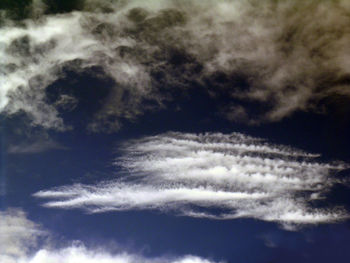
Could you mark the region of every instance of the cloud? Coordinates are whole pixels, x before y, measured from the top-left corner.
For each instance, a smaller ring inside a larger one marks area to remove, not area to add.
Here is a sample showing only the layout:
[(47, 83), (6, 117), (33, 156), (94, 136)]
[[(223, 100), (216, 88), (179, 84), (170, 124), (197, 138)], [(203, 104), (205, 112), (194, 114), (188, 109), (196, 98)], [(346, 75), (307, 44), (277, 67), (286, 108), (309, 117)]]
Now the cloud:
[(23, 114), (19, 114), (12, 117), (2, 119), (1, 128), (6, 138), (3, 145), (7, 153), (12, 154), (32, 154), (44, 152), (52, 150), (67, 150), (68, 148), (60, 143), (55, 139), (53, 135), (49, 134), (49, 131), (42, 127), (32, 127), (29, 119)]
[[(349, 12), (350, 6), (346, 0), (334, 1), (308, 1), (298, 0), (276, 1), (272, 0), (260, 1), (237, 0), (227, 1), (137, 1), (96, 1), (90, 0), (76, 6), (76, 11), (55, 14), (46, 11), (42, 1), (34, 1), (27, 19), (17, 23), (6, 19), (0, 29), (1, 39), (0, 54), (4, 59), (1, 72), (0, 112), (11, 114), (21, 111), (26, 112), (34, 125), (61, 130), (66, 129), (59, 105), (62, 98), (71, 94), (60, 94), (49, 103), (46, 94), (48, 86), (63, 77), (66, 68), (80, 72), (93, 69), (91, 75), (100, 67), (106, 77), (113, 79), (114, 86), (102, 106), (94, 114), (88, 128), (93, 131), (112, 131), (120, 128), (122, 120), (133, 119), (147, 111), (162, 108), (174, 90), (186, 90), (194, 86), (202, 88), (215, 97), (225, 96), (230, 101), (224, 106), (224, 114), (230, 119), (255, 124), (268, 121), (277, 121), (299, 110), (322, 110), (319, 106), (333, 96), (349, 97), (350, 54), (348, 48), (350, 40), (349, 33)], [(260, 108), (256, 112), (254, 107), (246, 107), (248, 102)]]
[(58, 108), (60, 108), (66, 111), (71, 111), (75, 109), (77, 107), (78, 101), (76, 98), (66, 94), (61, 94), (58, 100), (55, 102), (55, 106)]
[(287, 229), (292, 229), (302, 225), (334, 222), (348, 217), (347, 212), (340, 208), (332, 207), (316, 207), (314, 203), (325, 198), (327, 191), (338, 181), (334, 175), (338, 171), (347, 168), (346, 164), (324, 163), (314, 160), (320, 155), (308, 153), (290, 147), (272, 144), (260, 139), (238, 133), (226, 134), (218, 133), (190, 134), (173, 132), (155, 136), (147, 137), (125, 143), (122, 150), (123, 155), (114, 163), (122, 168), (122, 179), (103, 182), (96, 185), (75, 184), (37, 192), (34, 196), (51, 200), (44, 203), (45, 207), (66, 209), (81, 208), (93, 213), (113, 211), (148, 209), (175, 213), (180, 215), (218, 219), (252, 218), (280, 223)]
[(168, 259), (164, 258), (158, 259), (148, 259), (134, 255), (128, 254), (123, 254), (113, 255), (103, 251), (92, 251), (87, 249), (83, 246), (76, 247), (72, 246), (73, 247), (66, 248), (59, 251), (53, 251), (41, 250), (36, 253), (34, 257), (33, 257), (27, 261), (21, 261), (21, 263), (43, 263), (50, 262), (55, 263), (68, 262), (77, 263), (81, 262), (92, 263), (136, 263), (140, 262), (149, 263), (213, 263), (213, 261), (208, 260), (193, 256), (189, 256), (177, 259)]
[(64, 262), (69, 263), (133, 263), (139, 262), (152, 263), (215, 263), (213, 261), (190, 255), (182, 257), (172, 257), (146, 258), (142, 256), (125, 252), (120, 252), (116, 254), (111, 253), (102, 248), (87, 248), (82, 242), (74, 241), (71, 245), (58, 249), (50, 248), (56, 246), (46, 244), (39, 246), (37, 240), (44, 235), (49, 236), (50, 233), (43, 231), (39, 224), (37, 224), (27, 219), (26, 214), (20, 209), (9, 209), (0, 212), (0, 234), (1, 238), (0, 249), (0, 261), (3, 263), (60, 263)]
[(50, 139), (47, 140), (43, 139), (44, 140), (40, 140), (29, 143), (24, 143), (15, 145), (13, 144), (8, 147), (8, 153), (13, 154), (26, 154), (39, 153), (51, 150), (67, 150), (68, 148)]
[(26, 214), (22, 210), (18, 209), (9, 209), (4, 211), (0, 211), (0, 234), (1, 238), (0, 247), (0, 261), (4, 263), (11, 262), (16, 262), (11, 260), (15, 258), (19, 258), (24, 257), (28, 251), (37, 245), (37, 239), (41, 236), (45, 235), (44, 231), (40, 229), (39, 225), (27, 219)]

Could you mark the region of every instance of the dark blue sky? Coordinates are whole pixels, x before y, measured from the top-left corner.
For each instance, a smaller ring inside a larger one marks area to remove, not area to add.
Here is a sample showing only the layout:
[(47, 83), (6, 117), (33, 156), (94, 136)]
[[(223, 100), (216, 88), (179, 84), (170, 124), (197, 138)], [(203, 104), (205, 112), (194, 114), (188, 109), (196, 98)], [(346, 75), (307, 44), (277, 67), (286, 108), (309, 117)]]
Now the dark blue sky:
[[(41, 207), (41, 201), (31, 195), (40, 190), (73, 183), (93, 183), (103, 180), (112, 180), (118, 177), (118, 169), (111, 164), (118, 153), (118, 144), (124, 140), (171, 131), (190, 132), (199, 133), (211, 131), (229, 132), (236, 131), (265, 138), (276, 143), (295, 146), (309, 152), (321, 153), (325, 160), (341, 160), (349, 163), (350, 158), (348, 150), (349, 140), (344, 132), (330, 129), (330, 122), (338, 122), (327, 116), (304, 113), (296, 114), (283, 122), (255, 127), (236, 124), (217, 117), (213, 113), (218, 102), (214, 102), (208, 97), (195, 95), (178, 102), (183, 110), (175, 111), (170, 109), (148, 114), (131, 123), (126, 123), (121, 131), (111, 134), (90, 134), (83, 130), (74, 130), (63, 133), (49, 132), (50, 136), (67, 148), (48, 150), (44, 152), (10, 154), (3, 151), (4, 164), (1, 177), (6, 193), (2, 197), (2, 208), (11, 207), (20, 207), (26, 210), (30, 219), (41, 224), (55, 234), (63, 244), (72, 240), (82, 240), (87, 246), (106, 245), (114, 242), (129, 251), (138, 252), (150, 257), (168, 254), (179, 256), (189, 254), (230, 262), (328, 262), (332, 260), (345, 263), (350, 256), (347, 246), (350, 241), (350, 226), (347, 221), (333, 225), (307, 226), (297, 232), (284, 230), (275, 223), (267, 223), (252, 219), (222, 220), (197, 219), (166, 214), (156, 211), (143, 211), (113, 212), (98, 214), (91, 214), (78, 210), (49, 209)], [(349, 207), (349, 188), (337, 184), (328, 195), (329, 202)], [(11, 138), (12, 133), (3, 133), (3, 138)], [(342, 171), (341, 176), (348, 178), (348, 171)], [(9, 140), (3, 140), (5, 149)], [(331, 142), (338, 143), (336, 150)]]

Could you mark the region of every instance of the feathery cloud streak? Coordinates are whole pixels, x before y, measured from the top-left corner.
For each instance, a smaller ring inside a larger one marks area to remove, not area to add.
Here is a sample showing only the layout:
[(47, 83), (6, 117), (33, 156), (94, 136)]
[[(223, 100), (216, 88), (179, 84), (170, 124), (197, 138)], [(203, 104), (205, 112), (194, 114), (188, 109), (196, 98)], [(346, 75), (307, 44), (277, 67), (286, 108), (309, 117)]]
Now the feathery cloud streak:
[[(350, 6), (347, 0), (333, 1), (274, 0), (190, 1), (138, 1), (81, 1), (85, 4), (75, 12), (45, 15), (45, 5), (39, 0), (33, 2), (33, 15), (19, 24), (5, 19), (0, 30), (0, 54), (3, 59), (0, 74), (0, 112), (12, 114), (22, 111), (26, 112), (34, 124), (49, 128), (66, 129), (59, 106), (62, 96), (70, 99), (71, 103), (80, 98), (74, 98), (74, 92), (69, 91), (47, 100), (47, 87), (63, 76), (65, 67), (80, 72), (96, 67), (101, 68), (106, 76), (116, 83), (88, 126), (93, 131), (118, 129), (120, 125), (119, 118), (132, 119), (150, 109), (158, 108), (171, 97), (171, 91), (178, 89), (184, 90), (194, 86), (203, 88), (215, 96), (226, 96), (232, 99), (227, 105), (221, 105), (229, 119), (258, 123), (262, 121), (277, 121), (299, 110), (311, 110), (317, 108), (317, 103), (333, 96), (349, 97), (350, 52), (349, 15)], [(241, 102), (259, 102), (264, 106), (258, 114)], [(145, 107), (145, 99), (152, 104)]]
[(213, 133), (197, 134), (168, 133), (130, 141), (124, 145), (122, 157), (117, 159), (116, 165), (123, 168), (126, 175), (119, 180), (105, 182), (95, 185), (76, 184), (38, 192), (34, 196), (53, 200), (46, 202), (44, 206), (68, 209), (82, 208), (90, 212), (116, 211), (142, 209), (154, 209), (188, 216), (218, 219), (230, 219), (246, 217), (269, 221), (279, 222), (286, 228), (303, 224), (312, 224), (332, 222), (346, 218), (346, 212), (338, 208), (317, 208), (312, 205), (313, 201), (322, 199), (335, 182), (334, 173), (347, 167), (343, 164), (331, 164), (314, 161), (319, 156), (284, 146), (274, 145), (263, 140), (236, 133), (229, 134)]
[[(139, 255), (125, 252), (120, 252), (116, 254), (111, 253), (104, 249), (100, 248), (89, 249), (85, 247), (83, 243), (75, 241), (72, 245), (60, 249), (54, 248), (54, 244), (45, 244), (43, 247), (38, 245), (37, 240), (44, 235), (49, 237), (50, 233), (43, 231), (40, 225), (29, 220), (23, 210), (17, 209), (9, 209), (5, 211), (0, 211), (0, 235), (1, 239), (0, 248), (0, 261), (3, 263), (60, 263), (64, 262), (67, 263), (134, 263), (142, 262), (147, 263), (214, 263), (214, 261), (209, 260), (194, 256), (190, 256), (168, 258), (162, 257), (152, 259), (143, 257)], [(52, 239), (51, 243), (56, 242)]]

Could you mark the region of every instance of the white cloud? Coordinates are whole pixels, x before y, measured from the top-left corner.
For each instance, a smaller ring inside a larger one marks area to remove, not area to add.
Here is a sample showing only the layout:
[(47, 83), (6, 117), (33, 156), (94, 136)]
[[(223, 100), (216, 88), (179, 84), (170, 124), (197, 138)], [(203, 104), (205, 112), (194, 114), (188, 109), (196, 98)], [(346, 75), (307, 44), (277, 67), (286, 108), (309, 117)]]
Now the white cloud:
[(82, 263), (80, 262), (89, 263), (137, 263), (141, 262), (146, 263), (215, 263), (212, 261), (208, 260), (198, 257), (193, 256), (189, 256), (178, 259), (170, 259), (166, 258), (156, 259), (148, 259), (138, 256), (125, 253), (121, 254), (114, 255), (104, 251), (92, 251), (87, 249), (83, 246), (79, 246), (77, 247), (74, 246), (57, 251), (40, 250), (31, 258), (24, 261), (20, 261), (20, 263), (48, 263), (46, 262), (55, 263)]
[(16, 262), (12, 259), (24, 257), (28, 253), (30, 249), (36, 246), (38, 237), (45, 235), (45, 232), (41, 230), (39, 226), (33, 222), (27, 219), (26, 214), (22, 210), (18, 209), (9, 209), (5, 211), (0, 211), (0, 240), (1, 238), (0, 247), (0, 261), (4, 263), (11, 262)]
[[(120, 128), (119, 118), (132, 119), (146, 111), (161, 106), (163, 101), (169, 99), (169, 91), (190, 86), (195, 82), (197, 86), (204, 86), (213, 94), (224, 94), (232, 98), (232, 103), (225, 105), (227, 118), (234, 120), (255, 123), (262, 121), (277, 121), (299, 110), (313, 110), (319, 101), (334, 95), (350, 96), (348, 77), (350, 72), (349, 33), (348, 1), (306, 1), (300, 0), (278, 1), (250, 1), (246, 0), (218, 1), (119, 1), (113, 4), (107, 3), (109, 12), (103, 14), (101, 1), (87, 1), (83, 10), (59, 15), (41, 16), (44, 7), (36, 0), (32, 11), (41, 19), (26, 19), (21, 26), (7, 22), (1, 29), (0, 56), (4, 59), (0, 75), (0, 112), (11, 114), (24, 110), (32, 120), (33, 124), (48, 128), (65, 129), (64, 124), (55, 102), (48, 104), (45, 92), (46, 88), (62, 76), (62, 69), (70, 63), (72, 69), (80, 71), (95, 66), (101, 67), (107, 76), (115, 81), (115, 85), (105, 103), (95, 115), (93, 122), (88, 125), (89, 129), (97, 131), (102, 129), (113, 130)], [(255, 116), (250, 110), (240, 105), (241, 101), (258, 102), (267, 105), (266, 109)], [(145, 100), (153, 102), (151, 106), (145, 107)]]
[(37, 239), (41, 236), (50, 234), (43, 231), (39, 225), (27, 219), (26, 215), (21, 209), (9, 209), (0, 213), (0, 263), (7, 263), (71, 263), (137, 263), (141, 262), (146, 263), (215, 263), (213, 261), (190, 255), (182, 257), (175, 257), (171, 258), (167, 257), (152, 258), (148, 258), (138, 255), (125, 252), (111, 253), (104, 249), (100, 248), (86, 248), (83, 243), (75, 241), (73, 244), (60, 249), (52, 249), (53, 245), (38, 246)]
[(317, 155), (284, 146), (270, 144), (263, 140), (237, 133), (227, 134), (216, 133), (196, 134), (168, 133), (130, 141), (124, 145), (122, 156), (115, 163), (123, 168), (126, 175), (117, 181), (109, 181), (96, 185), (86, 185), (78, 184), (40, 191), (34, 196), (52, 200), (45, 203), (45, 207), (54, 207), (67, 209), (82, 208), (90, 212), (118, 211), (136, 209), (155, 209), (163, 211), (171, 211), (181, 215), (222, 219), (230, 219), (248, 217), (281, 223), (286, 229), (297, 225), (333, 222), (349, 217), (344, 210), (336, 208), (316, 208), (311, 205), (313, 200), (322, 198), (337, 180), (334, 175), (337, 171), (347, 168), (346, 164), (335, 164), (316, 162)]

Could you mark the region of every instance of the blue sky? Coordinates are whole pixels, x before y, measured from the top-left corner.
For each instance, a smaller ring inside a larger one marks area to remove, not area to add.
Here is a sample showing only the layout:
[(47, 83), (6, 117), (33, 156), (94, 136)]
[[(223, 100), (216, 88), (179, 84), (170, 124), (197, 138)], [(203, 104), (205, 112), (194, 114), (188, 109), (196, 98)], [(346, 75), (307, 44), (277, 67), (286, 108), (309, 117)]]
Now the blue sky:
[(139, 262), (192, 263), (237, 262), (349, 262), (350, 254), (347, 248), (350, 241), (349, 208), (350, 120), (349, 94), (349, 19), (346, 12), (350, 7), (346, 1), (233, 1), (56, 1), (5, 2), (0, 5), (0, 53), (5, 59), (0, 72), (1, 161), (0, 190), (0, 261), (6, 263), (84, 262), (128, 263)]

